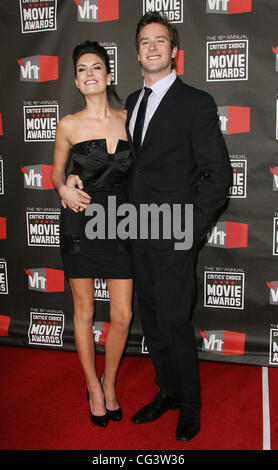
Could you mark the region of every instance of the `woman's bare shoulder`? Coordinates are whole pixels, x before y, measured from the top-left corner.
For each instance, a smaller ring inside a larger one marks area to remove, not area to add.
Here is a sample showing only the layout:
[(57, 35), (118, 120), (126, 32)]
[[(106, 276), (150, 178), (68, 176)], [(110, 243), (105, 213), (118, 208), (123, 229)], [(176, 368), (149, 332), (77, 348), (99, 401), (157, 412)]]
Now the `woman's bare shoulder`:
[(59, 126), (65, 129), (70, 128), (75, 124), (78, 119), (78, 113), (74, 113), (76, 114), (68, 114), (62, 117), (59, 122)]
[(76, 128), (76, 124), (77, 124), (80, 118), (79, 113), (75, 113), (73, 114), (68, 114), (62, 117), (59, 122), (57, 128), (58, 133), (67, 137), (70, 142), (70, 137)]

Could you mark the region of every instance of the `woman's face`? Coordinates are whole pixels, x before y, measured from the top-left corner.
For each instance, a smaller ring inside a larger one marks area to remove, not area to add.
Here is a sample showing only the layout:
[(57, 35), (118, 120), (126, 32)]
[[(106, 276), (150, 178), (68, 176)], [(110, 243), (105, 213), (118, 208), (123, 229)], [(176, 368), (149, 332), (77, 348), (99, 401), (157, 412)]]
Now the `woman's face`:
[(96, 54), (92, 53), (86, 53), (79, 57), (76, 64), (76, 77), (75, 81), (76, 85), (80, 90), (82, 94), (86, 95), (102, 93), (106, 91), (106, 87), (111, 81), (111, 74), (107, 74), (106, 66), (102, 58)]

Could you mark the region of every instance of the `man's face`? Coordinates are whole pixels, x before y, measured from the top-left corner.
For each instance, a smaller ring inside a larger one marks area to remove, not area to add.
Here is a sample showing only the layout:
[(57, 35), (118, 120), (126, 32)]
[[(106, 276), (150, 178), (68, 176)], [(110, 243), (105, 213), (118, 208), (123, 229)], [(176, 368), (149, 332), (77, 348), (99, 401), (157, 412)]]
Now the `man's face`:
[(141, 30), (138, 37), (138, 43), (139, 47), (138, 52), (138, 59), (142, 66), (144, 72), (150, 75), (155, 75), (157, 79), (162, 78), (171, 72), (171, 59), (177, 55), (177, 47), (171, 48), (171, 43), (169, 31), (164, 25), (157, 23), (151, 23), (151, 24), (144, 26)]

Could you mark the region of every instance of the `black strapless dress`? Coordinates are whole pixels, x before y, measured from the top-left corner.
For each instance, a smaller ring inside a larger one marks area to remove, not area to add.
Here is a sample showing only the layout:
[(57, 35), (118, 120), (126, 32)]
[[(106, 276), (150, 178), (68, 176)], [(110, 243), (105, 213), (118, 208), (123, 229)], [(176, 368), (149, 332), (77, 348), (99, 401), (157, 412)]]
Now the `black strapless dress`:
[[(60, 250), (64, 266), (65, 276), (69, 278), (110, 278), (123, 279), (132, 278), (131, 258), (129, 241), (116, 238), (108, 238), (108, 196), (114, 196), (113, 200), (116, 204), (116, 209), (121, 204), (127, 202), (128, 171), (131, 165), (131, 157), (128, 142), (123, 140), (119, 140), (114, 154), (108, 154), (106, 139), (94, 139), (75, 144), (71, 149), (71, 154), (73, 165), (71, 173), (78, 174), (82, 180), (84, 189), (91, 197), (91, 204), (97, 203), (105, 210), (105, 224), (101, 226), (105, 228), (105, 237), (92, 239), (91, 235), (88, 236), (88, 223), (96, 214), (89, 215), (90, 209), (77, 213), (68, 208), (61, 208), (60, 233)], [(118, 216), (116, 222), (120, 221)], [(98, 229), (95, 230), (100, 233)]]

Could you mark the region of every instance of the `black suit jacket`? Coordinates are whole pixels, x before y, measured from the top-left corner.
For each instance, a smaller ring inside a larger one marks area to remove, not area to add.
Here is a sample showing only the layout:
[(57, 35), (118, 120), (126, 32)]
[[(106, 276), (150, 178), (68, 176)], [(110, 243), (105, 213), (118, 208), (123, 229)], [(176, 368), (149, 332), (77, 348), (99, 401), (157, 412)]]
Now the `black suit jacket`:
[[(137, 206), (142, 203), (171, 204), (175, 203), (186, 204), (192, 203), (194, 208), (194, 240), (198, 243), (206, 233), (217, 218), (226, 201), (226, 196), (232, 181), (232, 172), (227, 148), (219, 126), (219, 120), (215, 101), (208, 93), (185, 84), (178, 76), (175, 81), (164, 96), (150, 122), (139, 155), (135, 154), (129, 130), (129, 124), (131, 116), (141, 90), (135, 92), (127, 97), (126, 108), (128, 112), (126, 126), (134, 162), (130, 181), (129, 200)], [(155, 245), (162, 248), (168, 244), (166, 240), (156, 240)]]

